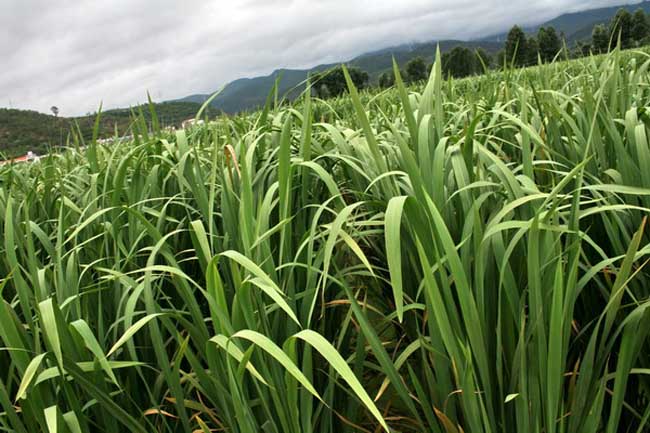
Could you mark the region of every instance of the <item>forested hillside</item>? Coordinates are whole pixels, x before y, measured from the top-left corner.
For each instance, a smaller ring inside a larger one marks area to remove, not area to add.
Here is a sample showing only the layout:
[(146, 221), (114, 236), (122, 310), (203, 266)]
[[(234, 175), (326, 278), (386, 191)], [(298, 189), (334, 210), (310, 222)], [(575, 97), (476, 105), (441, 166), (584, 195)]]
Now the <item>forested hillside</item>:
[[(50, 147), (65, 145), (71, 131), (79, 131), (84, 140), (92, 139), (92, 133), (97, 114), (69, 118), (45, 114), (34, 111), (10, 109), (0, 109), (0, 152), (3, 158), (12, 157), (24, 154), (30, 150), (39, 154), (46, 153)], [(116, 135), (124, 135), (128, 133), (133, 111), (137, 113), (141, 110), (148, 123), (151, 119), (149, 106), (143, 105), (128, 109), (121, 109), (111, 110), (101, 113), (100, 120), (99, 137), (107, 138)], [(154, 105), (161, 126), (179, 126), (182, 121), (195, 116), (200, 107), (199, 104), (188, 102), (167, 102)]]

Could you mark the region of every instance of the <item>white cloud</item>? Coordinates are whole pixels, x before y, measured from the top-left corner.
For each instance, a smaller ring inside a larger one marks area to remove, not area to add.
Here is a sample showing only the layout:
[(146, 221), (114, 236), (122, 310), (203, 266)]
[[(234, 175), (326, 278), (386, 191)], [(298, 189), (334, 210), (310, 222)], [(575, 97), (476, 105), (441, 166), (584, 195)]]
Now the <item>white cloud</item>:
[(301, 67), (346, 60), (364, 52), (416, 40), (466, 39), (501, 31), (516, 23), (525, 25), (538, 23), (564, 12), (616, 4), (617, 0), (542, 0), (534, 2), (527, 0), (405, 0), (393, 1), (373, 0), (251, 0), (211, 1), (189, 0), (114, 0), (103, 2), (88, 0), (2, 0), (0, 7), (0, 54), (2, 70), (0, 74), (0, 105), (48, 111), (51, 104), (59, 105), (62, 115), (76, 115), (95, 110), (102, 100), (106, 107), (128, 106), (144, 100), (148, 89), (156, 100), (172, 99), (195, 93), (207, 93), (236, 78), (264, 74), (281, 67)]

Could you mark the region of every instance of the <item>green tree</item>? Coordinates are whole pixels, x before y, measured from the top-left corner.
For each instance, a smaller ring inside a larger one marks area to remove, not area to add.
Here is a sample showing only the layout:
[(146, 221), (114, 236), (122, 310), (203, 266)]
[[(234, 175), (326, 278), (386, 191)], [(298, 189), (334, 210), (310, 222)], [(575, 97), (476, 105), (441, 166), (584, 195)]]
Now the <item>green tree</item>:
[(388, 88), (393, 86), (395, 81), (395, 78), (392, 72), (385, 72), (380, 75), (379, 80), (379, 86), (382, 88)]
[(331, 97), (331, 95), (328, 86), (325, 84), (321, 84), (321, 85), (315, 88), (316, 92), (316, 96), (317, 96), (323, 99), (327, 99), (327, 98)]
[(465, 77), (474, 73), (477, 69), (476, 64), (478, 61), (477, 55), (467, 48), (458, 46), (443, 54), (442, 59), (442, 68), (444, 76), (448, 76), (450, 75), (457, 78)]
[(369, 81), (369, 74), (359, 68), (351, 67), (348, 71), (355, 86), (359, 89), (363, 89), (368, 87)]
[(484, 67), (489, 69), (492, 65), (492, 59), (491, 55), (481, 48), (478, 48), (475, 53), (477, 59), (476, 68), (474, 72), (478, 73), (483, 71)]
[(619, 9), (610, 23), (610, 33), (612, 36), (612, 44), (616, 44), (620, 36), (621, 49), (631, 48), (634, 44), (634, 40), (632, 36), (632, 15), (625, 9)]
[(552, 61), (562, 48), (560, 39), (554, 27), (551, 26), (547, 27), (542, 27), (539, 29), (537, 38), (539, 46), (539, 52), (543, 61), (547, 63)]
[(608, 52), (610, 36), (608, 29), (604, 25), (600, 24), (593, 28), (592, 35), (592, 43), (591, 45), (594, 52), (600, 54)]
[(650, 23), (647, 16), (644, 11), (645, 10), (639, 8), (635, 12), (632, 17), (631, 29), (632, 37), (639, 46), (643, 40), (650, 36)]
[(422, 57), (417, 57), (410, 60), (406, 65), (406, 71), (409, 82), (414, 82), (426, 80), (428, 78), (427, 69), (427, 65)]
[[(325, 98), (338, 96), (346, 92), (348, 88), (343, 71), (342, 67), (340, 66), (335, 68), (321, 73), (314, 74), (312, 81), (317, 84), (315, 86), (317, 96), (321, 98)], [(358, 68), (350, 67), (348, 70), (351, 79), (356, 88), (360, 90), (366, 88), (369, 82), (369, 77), (368, 73)]]
[(521, 27), (515, 25), (515, 26), (510, 29), (505, 44), (505, 55), (508, 63), (513, 63), (518, 66), (523, 66), (526, 62), (528, 57), (527, 54), (528, 52), (526, 36)]
[(535, 37), (531, 37), (527, 39), (526, 44), (525, 59), (526, 57), (525, 65), (534, 65), (538, 64), (539, 60), (539, 43)]
[(576, 44), (575, 48), (571, 51), (570, 56), (571, 54), (571, 58), (578, 58), (588, 56), (592, 50), (592, 46), (590, 42), (588, 41), (578, 41)]
[(501, 49), (496, 53), (495, 64), (496, 68), (499, 69), (503, 68), (506, 63), (507, 62), (506, 57), (505, 49)]

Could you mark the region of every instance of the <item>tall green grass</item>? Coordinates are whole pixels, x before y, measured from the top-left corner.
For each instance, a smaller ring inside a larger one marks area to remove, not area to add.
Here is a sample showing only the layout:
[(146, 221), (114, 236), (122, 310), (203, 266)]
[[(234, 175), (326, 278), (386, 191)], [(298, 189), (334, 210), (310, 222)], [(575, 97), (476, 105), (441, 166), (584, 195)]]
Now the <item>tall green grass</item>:
[(0, 430), (26, 432), (361, 432), (644, 432), (649, 428), (650, 244), (645, 224), (650, 208), (650, 72), (650, 57), (644, 52), (615, 52), (611, 55), (445, 82), (438, 62), (424, 88), (405, 88), (396, 67), (396, 88), (377, 94), (358, 93), (351, 84), (349, 96), (324, 102), (306, 96), (292, 105), (269, 104), (258, 113), (220, 119), (173, 135), (145, 124), (141, 115), (133, 124), (135, 140), (107, 146), (76, 141), (69, 150), (29, 165), (0, 167), (1, 290), (3, 302), (0, 317)]

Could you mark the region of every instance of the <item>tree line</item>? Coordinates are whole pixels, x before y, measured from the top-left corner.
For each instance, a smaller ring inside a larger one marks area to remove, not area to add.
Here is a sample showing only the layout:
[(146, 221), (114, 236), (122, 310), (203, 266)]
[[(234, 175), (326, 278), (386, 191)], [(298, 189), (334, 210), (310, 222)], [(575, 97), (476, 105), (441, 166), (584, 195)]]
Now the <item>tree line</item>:
[(608, 23), (598, 24), (592, 29), (591, 40), (577, 42), (571, 51), (567, 46), (566, 39), (563, 34), (558, 34), (553, 27), (541, 27), (536, 36), (529, 36), (518, 26), (514, 26), (508, 33), (504, 48), (499, 54), (497, 64), (502, 65), (506, 63), (519, 67), (537, 64), (540, 60), (544, 63), (551, 61), (556, 57), (565, 58), (576, 58), (590, 55), (607, 53), (619, 45), (623, 49), (638, 47), (650, 44), (650, 18), (641, 8), (632, 13), (622, 7)]
[[(441, 64), (443, 75), (458, 78), (479, 74), (492, 66), (493, 57), (483, 49), (472, 50), (466, 47), (458, 46), (442, 54)], [(400, 74), (407, 83), (422, 81), (427, 79), (433, 67), (432, 63), (427, 64), (422, 57), (416, 57), (408, 62), (405, 66), (404, 70), (400, 70)], [(395, 78), (393, 72), (385, 72), (380, 75), (378, 84), (382, 88), (391, 87), (394, 83)]]
[[(475, 51), (465, 47), (458, 46), (442, 54), (442, 68), (444, 76), (451, 76), (459, 78), (482, 73), (487, 68), (492, 66), (493, 59), (486, 51), (480, 48)], [(340, 66), (329, 70), (311, 74), (309, 79), (313, 84), (313, 93), (320, 98), (326, 98), (339, 96), (347, 91), (347, 86), (342, 67)], [(406, 63), (404, 68), (400, 70), (400, 76), (408, 84), (427, 80), (434, 64), (428, 62), (422, 57), (415, 57)], [(356, 88), (361, 90), (371, 86), (369, 73), (356, 67), (347, 67), (350, 77)], [(392, 71), (387, 71), (380, 74), (377, 85), (381, 88), (387, 88), (394, 85), (395, 77)]]
[[(650, 44), (650, 18), (641, 8), (632, 13), (625, 9), (619, 9), (609, 23), (596, 25), (592, 30), (591, 40), (577, 42), (572, 50), (568, 48), (565, 35), (551, 26), (540, 27), (535, 34), (528, 34), (519, 26), (515, 25), (508, 32), (504, 46), (494, 57), (481, 48), (474, 50), (461, 46), (456, 46), (451, 50), (442, 54), (441, 65), (444, 76), (458, 78), (481, 74), (489, 69), (514, 66), (521, 67), (551, 62), (557, 58), (565, 59), (605, 53), (617, 46), (620, 37), (621, 48), (626, 49)], [(338, 96), (345, 92), (347, 88), (342, 68), (338, 67), (328, 71), (312, 74), (311, 78), (316, 96), (323, 98)], [(407, 84), (427, 80), (433, 65), (420, 56), (408, 61), (400, 71), (400, 75)], [(370, 87), (370, 78), (368, 73), (356, 67), (348, 68), (352, 81), (359, 90)], [(377, 84), (381, 88), (388, 88), (394, 85), (395, 77), (392, 71), (386, 71), (379, 75)]]
[(621, 48), (626, 49), (642, 46), (650, 44), (650, 17), (641, 9), (636, 10), (633, 14), (624, 9), (620, 9), (608, 25), (602, 24), (595, 26), (592, 32), (592, 36), (591, 43), (586, 43), (581, 47), (583, 52), (587, 53), (590, 51), (597, 53), (605, 53), (617, 46), (620, 38)]

